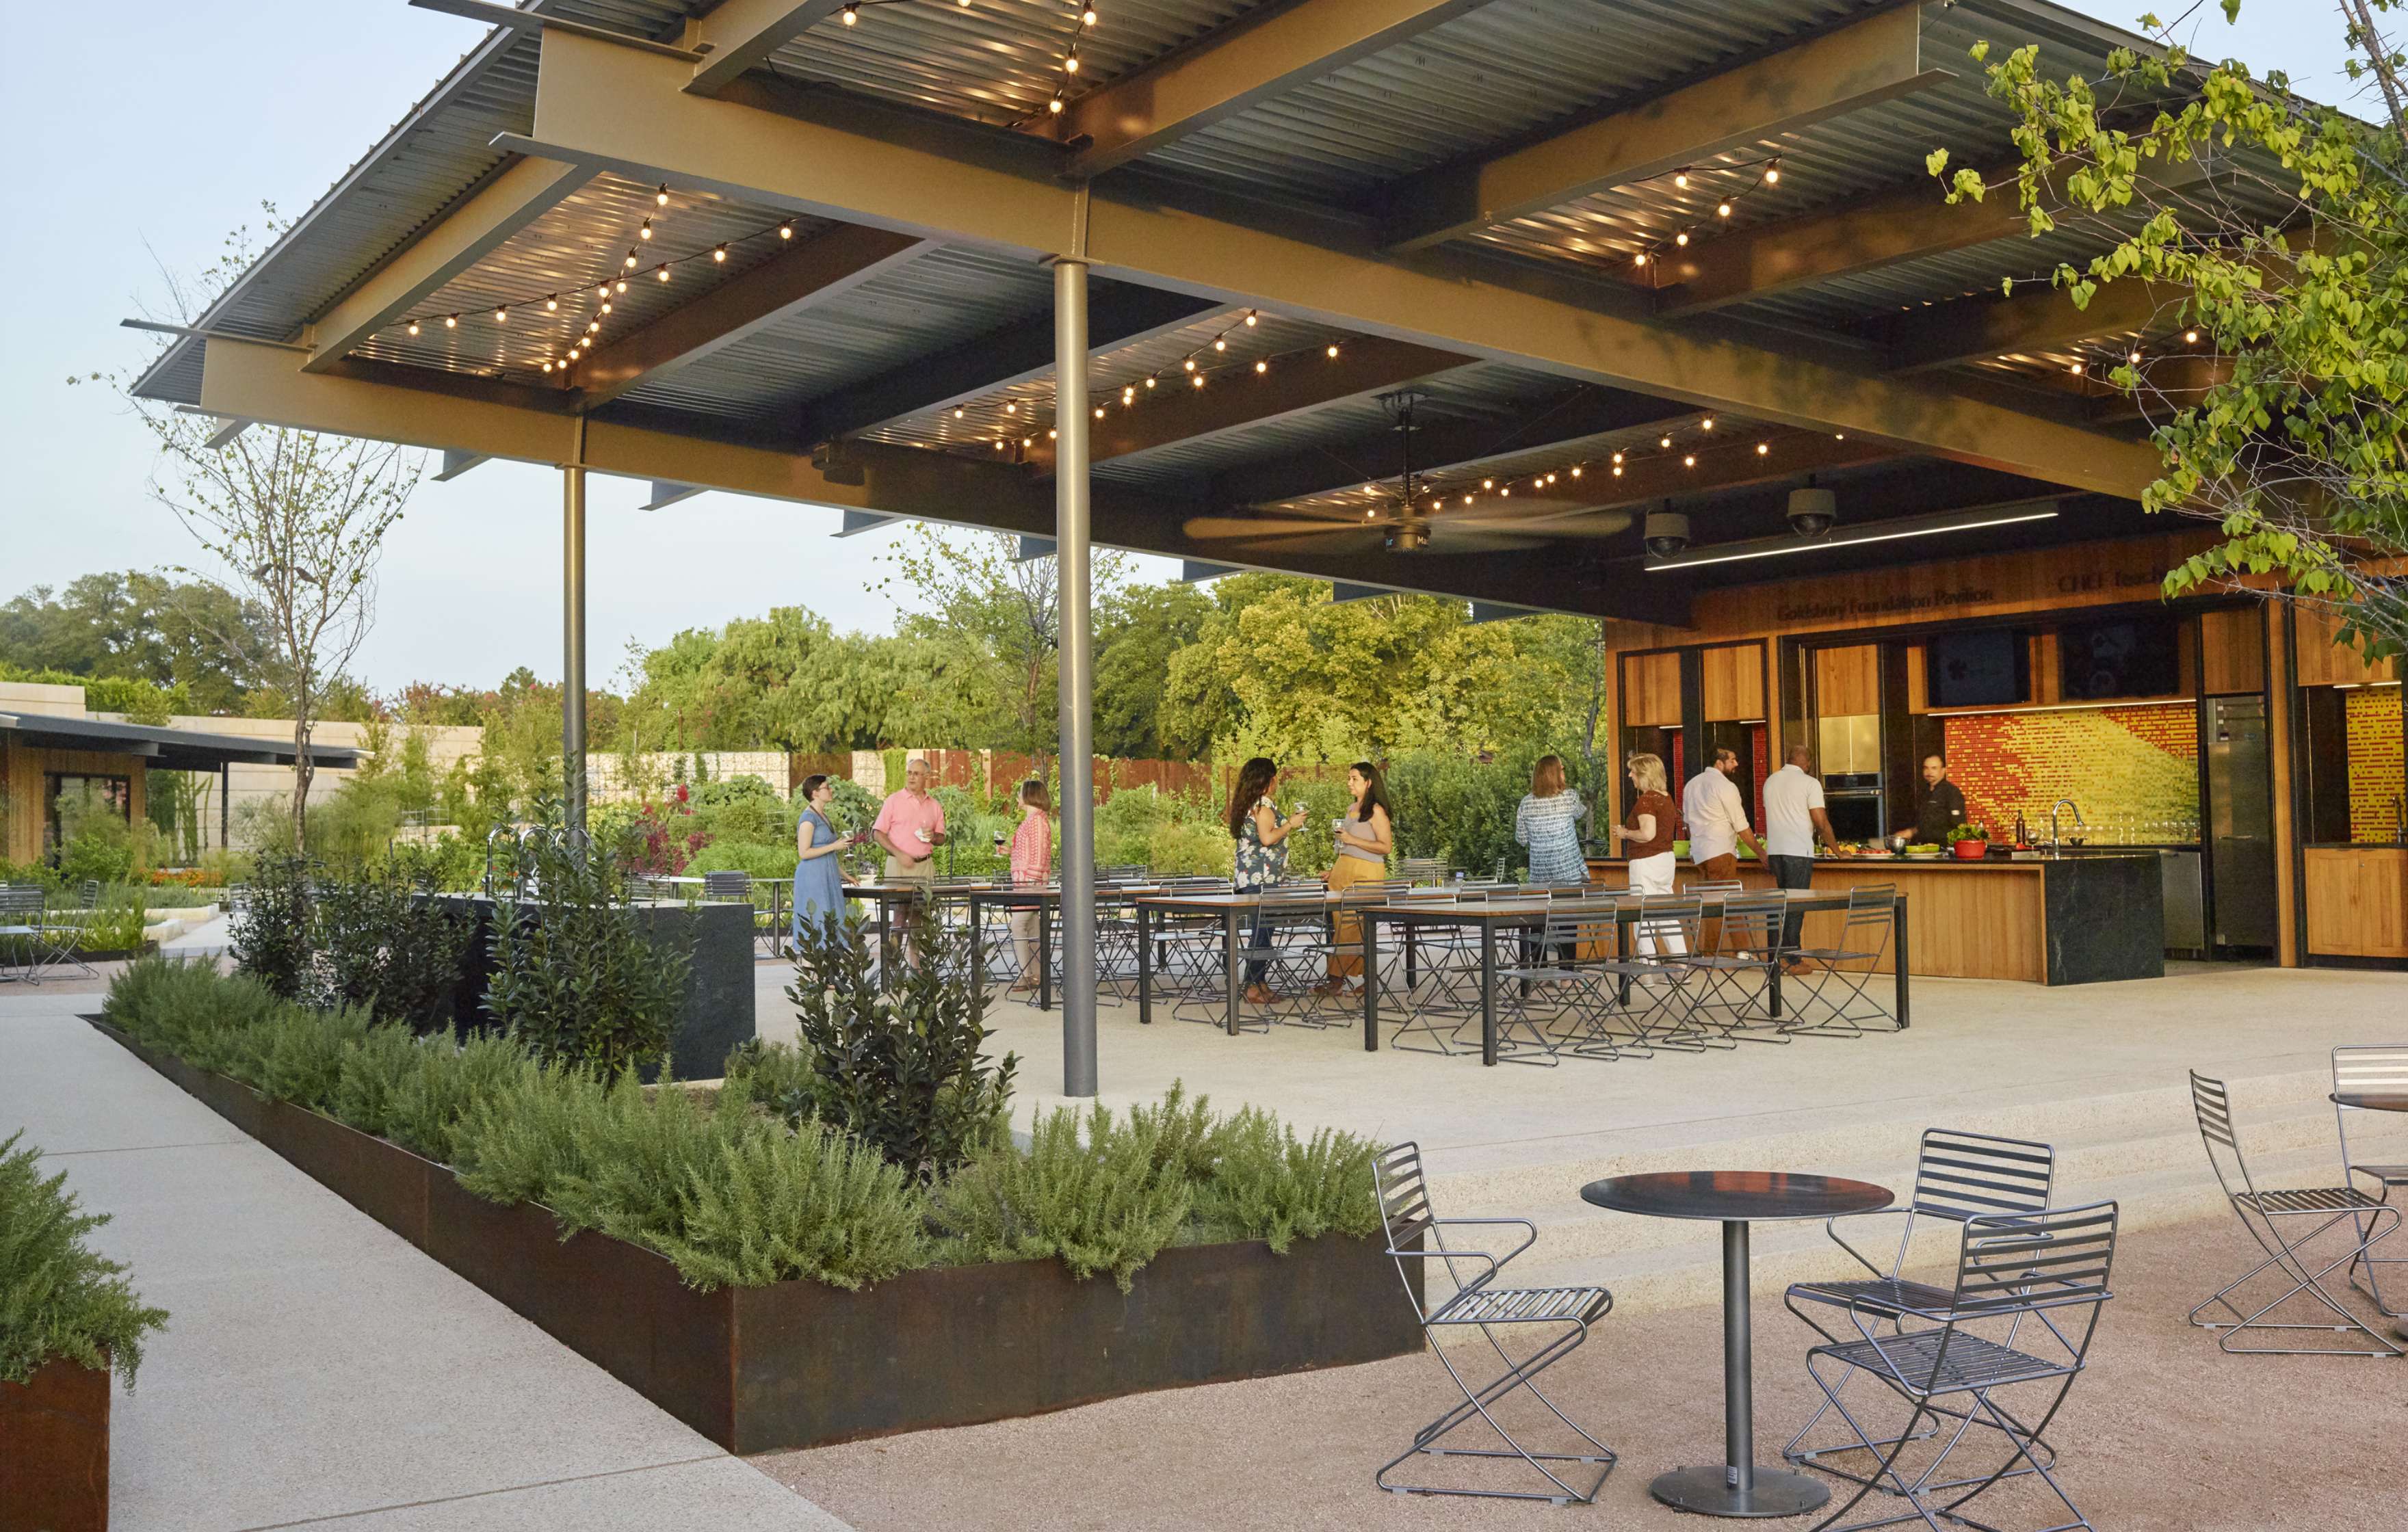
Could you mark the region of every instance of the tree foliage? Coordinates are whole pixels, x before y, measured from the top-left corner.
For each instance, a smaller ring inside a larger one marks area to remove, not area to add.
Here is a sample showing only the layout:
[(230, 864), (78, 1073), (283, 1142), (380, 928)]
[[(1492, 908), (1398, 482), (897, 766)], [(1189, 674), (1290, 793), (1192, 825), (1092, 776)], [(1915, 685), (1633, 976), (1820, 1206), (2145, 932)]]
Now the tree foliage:
[[(2370, 659), (2408, 651), (2408, 584), (2395, 562), (2408, 553), (2408, 453), (2401, 439), (2408, 382), (2408, 99), (2401, 59), (2376, 24), (2400, 0), (2339, 0), (2353, 79), (2372, 87), (2383, 115), (2373, 123), (2297, 95), (2280, 72), (2258, 79), (2240, 61), (2207, 64), (2170, 39), (2171, 27), (2144, 16), (2161, 49), (2115, 50), (2102, 79), (2048, 78), (2036, 44), (1992, 63), (1980, 44), (1992, 94), (2018, 114), (2012, 136), (2021, 163), (1998, 186), (1935, 151), (1929, 168), (1948, 178), (1952, 201), (2012, 192), (2038, 238), (2067, 220), (2120, 217), (2108, 250), (2081, 267), (2060, 264), (2049, 279), (2080, 306), (2114, 282), (2143, 282), (2169, 294), (2157, 331), (2196, 328), (2213, 365), (2201, 374), (2199, 354), (2142, 355), (2113, 369), (2114, 383), (2138, 396), (2164, 463), (2143, 503), (2214, 520), (2223, 540), (2168, 574), (2170, 595), (2224, 584), (2247, 575), (2281, 577), (2287, 599), (2336, 614)], [(2210, 156), (2214, 181), (2170, 191), (2149, 179), (2153, 168)], [(2220, 0), (2229, 21), (2243, 0)]]

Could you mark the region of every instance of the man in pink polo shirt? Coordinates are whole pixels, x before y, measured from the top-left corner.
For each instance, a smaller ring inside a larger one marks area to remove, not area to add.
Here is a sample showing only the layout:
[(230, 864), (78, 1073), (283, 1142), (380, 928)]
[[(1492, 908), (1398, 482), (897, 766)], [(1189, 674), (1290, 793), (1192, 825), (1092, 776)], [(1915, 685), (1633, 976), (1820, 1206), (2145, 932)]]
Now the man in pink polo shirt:
[(946, 830), (944, 810), (929, 791), (930, 768), (924, 758), (912, 757), (907, 762), (904, 788), (887, 796), (872, 826), (876, 841), (886, 852), (884, 874), (890, 883), (915, 883), (933, 888), (936, 878), (934, 857), (936, 848), (944, 842)]

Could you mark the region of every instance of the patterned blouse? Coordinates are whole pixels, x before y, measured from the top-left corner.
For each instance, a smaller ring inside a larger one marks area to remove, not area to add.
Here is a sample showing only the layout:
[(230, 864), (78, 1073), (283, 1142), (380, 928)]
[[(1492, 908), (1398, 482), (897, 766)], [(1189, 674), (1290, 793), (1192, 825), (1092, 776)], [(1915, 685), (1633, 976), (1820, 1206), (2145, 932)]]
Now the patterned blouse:
[[(1241, 891), (1273, 886), (1284, 878), (1289, 848), (1285, 840), (1269, 847), (1263, 843), (1255, 812), (1247, 813), (1236, 836), (1234, 887)], [(1276, 821), (1278, 809), (1267, 795), (1255, 805), (1257, 810), (1269, 810)]]
[(1021, 884), (1043, 884), (1050, 877), (1052, 859), (1050, 817), (1040, 810), (1025, 814), (1010, 840), (1010, 873), (1013, 882)]
[(1534, 884), (1585, 883), (1588, 874), (1577, 826), (1586, 809), (1580, 795), (1569, 789), (1548, 797), (1524, 796), (1516, 812), (1514, 839), (1528, 849), (1528, 881)]

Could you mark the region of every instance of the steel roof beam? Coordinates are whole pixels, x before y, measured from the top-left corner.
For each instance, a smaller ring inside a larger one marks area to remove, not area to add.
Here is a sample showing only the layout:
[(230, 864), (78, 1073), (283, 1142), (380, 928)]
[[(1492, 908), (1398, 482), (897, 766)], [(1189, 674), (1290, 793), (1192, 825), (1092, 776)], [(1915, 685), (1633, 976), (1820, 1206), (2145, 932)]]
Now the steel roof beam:
[[(968, 403), (1018, 384), (1051, 376), (1054, 362), (1054, 314), (1047, 311), (845, 388), (805, 408), (799, 435), (813, 442), (842, 437), (898, 418)], [(1089, 308), (1090, 351), (1097, 354), (1170, 333), (1229, 306), (1161, 289), (1097, 280), (1091, 282)]]
[(797, 311), (841, 295), (924, 252), (929, 242), (882, 229), (847, 224), (819, 234), (724, 281), (644, 326), (600, 347), (575, 365), (572, 378), (584, 409), (596, 408), (647, 381), (662, 378), (764, 330)]
[(447, 451), (443, 452), (438, 471), (432, 476), (435, 482), (450, 482), (479, 465), (491, 460), (490, 455), (454, 451)]
[[(1162, 390), (1170, 396), (1146, 399), (1140, 408), (1122, 409), (1108, 402), (1104, 418), (1091, 423), (1090, 461), (1100, 462), (1237, 433), (1340, 401), (1379, 392), (1470, 364), (1470, 357), (1405, 342), (1364, 336), (1346, 340), (1334, 359), (1317, 353), (1285, 359), (1260, 376), (1233, 368), (1200, 390), (1191, 386), (1183, 373), (1170, 373)], [(1042, 474), (1052, 474), (1054, 454), (1049, 440), (1033, 441), (1025, 458)]]
[[(1016, 465), (959, 454), (860, 441), (847, 448), (858, 473), (833, 478), (797, 452), (700, 438), (595, 416), (584, 420), (584, 464), (595, 472), (834, 508), (853, 518), (902, 516), (1042, 537), (1054, 533), (1053, 491)], [(445, 375), (414, 368), (353, 369), (332, 376), (303, 372), (291, 353), (272, 346), (213, 339), (204, 354), (203, 408), (288, 427), (546, 464), (570, 461), (579, 422), (559, 410), (553, 393), (495, 384), (470, 393), (414, 385)], [(1276, 567), (1314, 578), (1353, 578), (1467, 599), (1502, 600), (1562, 610), (1676, 623), (1686, 621), (1686, 594), (1657, 580), (1602, 586), (1580, 551), (1555, 549), (1502, 554), (1412, 554), (1389, 563), (1361, 558), (1284, 553)], [(1197, 507), (1100, 481), (1094, 486), (1094, 534), (1096, 544), (1182, 560), (1227, 562), (1228, 554), (1185, 534), (1182, 526)]]
[(659, 510), (698, 495), (705, 491), (698, 486), (654, 480), (651, 481), (649, 499), (638, 508), (644, 511)]
[[(595, 173), (588, 167), (542, 159), (521, 159), (500, 171), (380, 266), (304, 331), (313, 352), (305, 365), (310, 371), (326, 371), (381, 329), (395, 323), (582, 186)], [(615, 53), (624, 51), (612, 44), (588, 43)]]
[[(1897, 447), (2131, 498), (2158, 472), (2153, 450), (1988, 401), (1725, 336), (1679, 328), (1564, 297), (1564, 288), (1431, 257), (1381, 259), (1112, 191), (1097, 185), (1087, 211), (1087, 256), (1098, 273), (1248, 304), (1337, 327), (1387, 335), (1770, 422), (1888, 438)], [(925, 131), (907, 139), (681, 93), (682, 71), (671, 61), (577, 36), (549, 36), (538, 76), (535, 137), (508, 142), (566, 159), (624, 165), (795, 209), (1039, 256), (1063, 247), (1071, 230), (1076, 193), (978, 133)]]
[(713, 95), (752, 68), (765, 64), (777, 50), (843, 8), (845, 0), (724, 0), (702, 16), (686, 23), (686, 46), (704, 54), (683, 89), (699, 94)]
[(1807, 128), (1823, 121), (1947, 82), (1956, 77), (1920, 63), (1920, 7), (1909, 6), (1885, 11), (1719, 73), (1635, 107), (1613, 112), (1505, 152), (1417, 175), (1385, 190), (1379, 200), (1392, 211), (1383, 230), (1383, 244), (1399, 252), (1419, 250), (1575, 201), (1594, 193), (1655, 178)]
[(1125, 77), (1069, 101), (1056, 127), (1059, 139), (1079, 149), (1068, 173), (1083, 179), (1146, 155), (1205, 127), (1477, 7), (1487, 0), (1301, 0), (1291, 5), (1265, 7)]
[[(1417, 473), (1458, 471), (1549, 446), (1688, 419), (1698, 412), (1681, 403), (1609, 389), (1581, 387), (1552, 398), (1531, 401), (1521, 414), (1527, 425), (1502, 430), (1493, 422), (1449, 418), (1437, 405), (1424, 410), (1412, 437), (1412, 464)], [(1305, 497), (1399, 476), (1406, 468), (1404, 434), (1392, 430), (1375, 436), (1353, 438), (1308, 455), (1234, 466), (1213, 477), (1211, 497), (1227, 504), (1266, 504)]]
[[(2000, 191), (1979, 202), (1947, 203), (1945, 184), (1934, 179), (1832, 210), (1706, 239), (1663, 253), (1656, 262), (1658, 313), (1671, 317), (1699, 313), (1923, 257), (1994, 241), (2029, 239), (2029, 217), (2011, 192)], [(2161, 193), (2175, 193), (2206, 179), (2205, 165), (2194, 159), (2149, 178)]]

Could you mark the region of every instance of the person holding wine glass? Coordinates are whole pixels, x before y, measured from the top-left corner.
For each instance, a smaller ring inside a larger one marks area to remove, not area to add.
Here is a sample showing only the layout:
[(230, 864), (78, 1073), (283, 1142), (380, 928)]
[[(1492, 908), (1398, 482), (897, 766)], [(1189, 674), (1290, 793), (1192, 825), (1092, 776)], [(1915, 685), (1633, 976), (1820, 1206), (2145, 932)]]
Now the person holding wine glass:
[[(1372, 761), (1358, 761), (1350, 767), (1347, 785), (1354, 803), (1350, 812), (1335, 821), (1336, 853), (1327, 877), (1328, 888), (1337, 893), (1355, 883), (1383, 880), (1394, 841), (1394, 824), (1382, 771)], [(1359, 981), (1363, 968), (1360, 916), (1341, 908), (1335, 919), (1334, 940), (1327, 958), (1327, 978), (1317, 992), (1326, 995), (1360, 995)]]
[[(1029, 779), (1022, 784), (1018, 795), (1023, 809), (1021, 822), (1010, 839), (1010, 881), (1017, 886), (1042, 886), (1050, 881), (1053, 849), (1049, 794), (1041, 779)], [(1013, 910), (1009, 919), (1020, 975), (1011, 987), (1013, 994), (1037, 991), (1040, 981), (1038, 930), (1040, 910), (1032, 908)]]
[(797, 865), (794, 875), (791, 933), (796, 945), (803, 940), (807, 927), (815, 929), (833, 916), (841, 939), (844, 908), (839, 853), (867, 838), (867, 831), (843, 836), (835, 830), (827, 815), (835, 796), (834, 780), (824, 773), (807, 776), (799, 791), (804, 802), (797, 823)]
[[(1291, 817), (1281, 819), (1271, 794), (1279, 771), (1275, 761), (1259, 755), (1246, 761), (1238, 773), (1227, 814), (1227, 823), (1235, 843), (1233, 888), (1240, 893), (1257, 893), (1275, 887), (1284, 877), (1288, 854), (1287, 838), (1307, 822), (1301, 804)], [(1255, 959), (1245, 965), (1246, 1000), (1258, 1005), (1274, 1004), (1277, 998), (1267, 986), (1268, 959)], [(1268, 917), (1258, 910), (1248, 942), (1257, 952), (1268, 946), (1270, 933)]]

